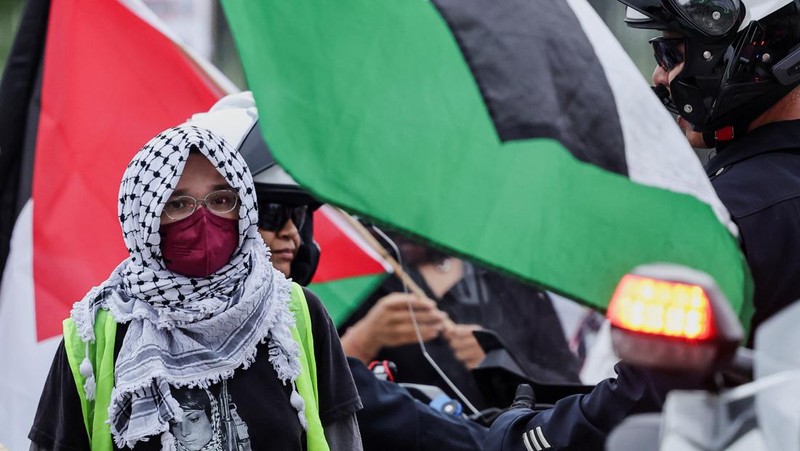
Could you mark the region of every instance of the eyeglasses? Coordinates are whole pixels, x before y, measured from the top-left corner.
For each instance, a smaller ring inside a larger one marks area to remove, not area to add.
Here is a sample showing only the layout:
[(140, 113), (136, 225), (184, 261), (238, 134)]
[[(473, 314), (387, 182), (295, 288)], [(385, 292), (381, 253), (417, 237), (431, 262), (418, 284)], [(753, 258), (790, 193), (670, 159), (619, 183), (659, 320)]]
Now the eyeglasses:
[(259, 228), (274, 232), (281, 230), (290, 219), (298, 230), (301, 229), (307, 216), (308, 207), (305, 205), (299, 206), (295, 206), (278, 203), (259, 203), (259, 211), (258, 224)]
[(684, 38), (655, 37), (649, 41), (653, 48), (655, 58), (658, 64), (665, 72), (669, 72), (684, 61), (684, 55), (682, 47), (685, 42)]
[(199, 200), (189, 196), (181, 196), (171, 197), (164, 206), (163, 213), (172, 220), (178, 220), (183, 219), (193, 214), (197, 208), (199, 204), (203, 204), (208, 210), (217, 215), (222, 216), (235, 210), (238, 205), (238, 194), (230, 190), (219, 190), (207, 194), (204, 198)]

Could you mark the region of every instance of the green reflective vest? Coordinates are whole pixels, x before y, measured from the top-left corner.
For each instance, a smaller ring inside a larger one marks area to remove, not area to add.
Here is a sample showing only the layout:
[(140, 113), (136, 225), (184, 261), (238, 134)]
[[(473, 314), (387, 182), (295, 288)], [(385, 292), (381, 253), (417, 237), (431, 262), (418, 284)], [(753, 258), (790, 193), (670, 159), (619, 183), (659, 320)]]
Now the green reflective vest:
[[(114, 386), (114, 353), (117, 324), (106, 310), (100, 310), (97, 315), (94, 328), (96, 342), (89, 344), (88, 355), (93, 367), (96, 381), (96, 394), (94, 400), (87, 400), (84, 389), (85, 379), (79, 371), (80, 365), (86, 355), (86, 344), (80, 339), (75, 325), (71, 318), (63, 321), (64, 343), (69, 363), (80, 399), (83, 417), (92, 451), (113, 451), (113, 442), (108, 423), (107, 409), (110, 403), (112, 390)], [(307, 303), (301, 286), (293, 282), (291, 293), (290, 308), (296, 317), (296, 323), (292, 330), (292, 335), (301, 348), (301, 373), (296, 382), (297, 389), (305, 403), (305, 415), (308, 421), (307, 440), (307, 450), (312, 451), (329, 451), (319, 416), (319, 409), (312, 325)]]

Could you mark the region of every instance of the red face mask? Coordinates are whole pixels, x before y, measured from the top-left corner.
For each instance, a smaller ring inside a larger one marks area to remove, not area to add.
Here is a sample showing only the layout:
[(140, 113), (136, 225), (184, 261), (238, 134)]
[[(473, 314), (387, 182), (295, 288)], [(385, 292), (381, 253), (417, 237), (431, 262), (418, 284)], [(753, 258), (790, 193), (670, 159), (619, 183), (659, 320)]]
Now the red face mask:
[(176, 273), (192, 277), (206, 277), (222, 268), (230, 259), (238, 244), (239, 239), (238, 226), (238, 219), (224, 218), (210, 212), (205, 208), (200, 208), (188, 217), (169, 224), (162, 224), (160, 228), (161, 242), (161, 251), (167, 268)]

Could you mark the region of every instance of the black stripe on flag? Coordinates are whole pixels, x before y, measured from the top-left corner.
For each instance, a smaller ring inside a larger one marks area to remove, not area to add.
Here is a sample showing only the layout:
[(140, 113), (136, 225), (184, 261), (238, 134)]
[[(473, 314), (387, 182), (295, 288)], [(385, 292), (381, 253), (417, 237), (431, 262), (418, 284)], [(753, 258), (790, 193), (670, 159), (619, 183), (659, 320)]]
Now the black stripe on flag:
[(50, 0), (31, 0), (27, 5), (5, 67), (0, 85), (0, 169), (0, 209), (3, 213), (0, 217), (0, 276), (1, 278), (9, 251), (11, 236), (18, 214), (31, 196), (34, 149), (39, 118), (41, 87), (42, 65), (50, 5)]
[(558, 140), (578, 159), (617, 173), (627, 175), (623, 136), (613, 95), (597, 56), (569, 4), (562, 0), (508, 0), (487, 2), (479, 0), (432, 0), (449, 26), (476, 81), (500, 139), (506, 141), (545, 137)]

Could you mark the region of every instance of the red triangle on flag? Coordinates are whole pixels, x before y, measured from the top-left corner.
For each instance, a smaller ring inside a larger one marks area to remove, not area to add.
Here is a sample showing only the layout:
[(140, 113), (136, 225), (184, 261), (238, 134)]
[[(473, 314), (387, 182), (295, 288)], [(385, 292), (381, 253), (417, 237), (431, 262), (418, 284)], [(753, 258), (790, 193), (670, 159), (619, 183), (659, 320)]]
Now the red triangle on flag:
[(371, 275), (383, 274), (390, 271), (389, 266), (383, 260), (358, 234), (347, 222), (340, 212), (329, 206), (325, 205), (315, 212), (314, 221), (314, 236), (321, 249), (320, 261), (312, 283), (324, 283), (341, 279)]

